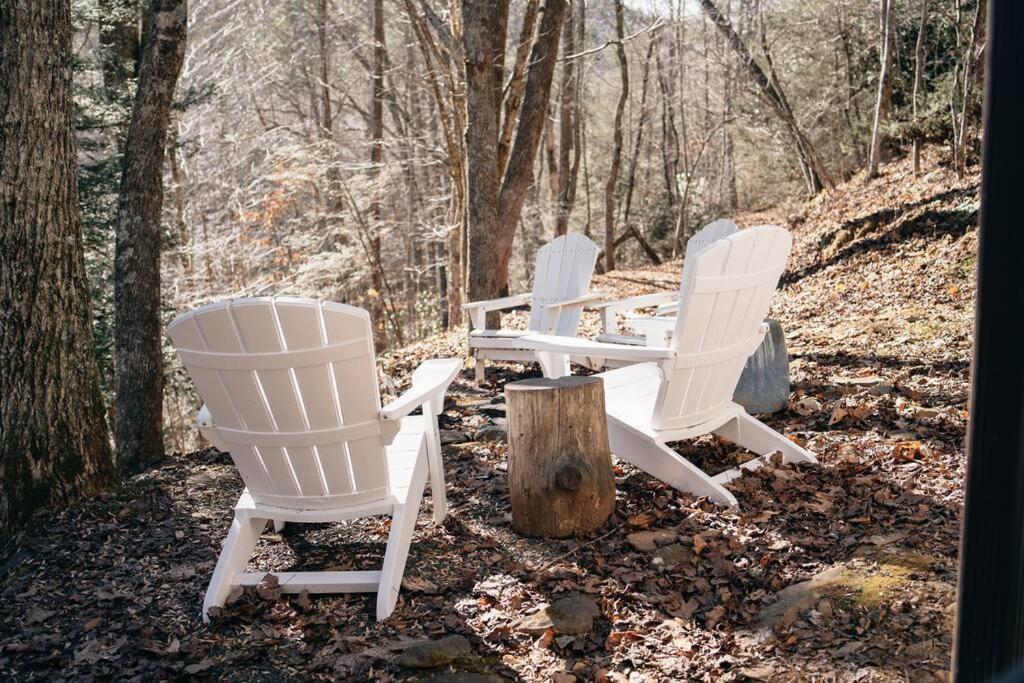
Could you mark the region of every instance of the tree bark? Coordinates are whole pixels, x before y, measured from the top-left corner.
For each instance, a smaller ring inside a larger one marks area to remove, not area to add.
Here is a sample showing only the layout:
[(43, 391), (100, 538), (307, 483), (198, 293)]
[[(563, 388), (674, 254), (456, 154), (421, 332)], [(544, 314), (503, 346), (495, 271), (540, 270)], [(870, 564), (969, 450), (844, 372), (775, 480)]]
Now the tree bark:
[(622, 121), (625, 105), (629, 95), (629, 86), (628, 65), (624, 45), (624, 12), (622, 0), (615, 0), (616, 50), (621, 82), (621, 89), (613, 126), (613, 146), (611, 163), (608, 177), (605, 186), (605, 208), (604, 217), (605, 239), (604, 258), (605, 273), (615, 269), (616, 265), (615, 253), (616, 249), (614, 220), (615, 216), (615, 195), (621, 163), (623, 137), (622, 130)]
[(562, 51), (563, 59), (561, 90), (559, 109), (559, 178), (557, 191), (555, 237), (566, 234), (575, 202), (579, 165), (581, 156), (579, 94), (582, 65), (577, 59), (568, 59), (576, 50), (577, 25), (582, 23), (585, 4), (577, 1), (570, 9), (564, 22)]
[(376, 350), (380, 353), (387, 345), (382, 274), (381, 247), (382, 212), (380, 178), (383, 161), (384, 72), (386, 57), (383, 0), (373, 0), (373, 37), (374, 43), (372, 69), (372, 95), (370, 125), (370, 173), (372, 179), (370, 213), (371, 222), (369, 239), (373, 260), (377, 267), (372, 268), (371, 287), (376, 294), (371, 311), (374, 327), (374, 342)]
[(514, 527), (526, 536), (561, 538), (588, 533), (602, 526), (615, 509), (615, 486), (611, 463), (604, 404), (603, 381), (592, 377), (566, 377), (558, 379), (530, 379), (506, 385), (509, 422), (508, 478)]
[(786, 127), (793, 139), (799, 160), (807, 175), (808, 191), (814, 194), (833, 184), (831, 178), (813, 145), (801, 129), (773, 70), (770, 75), (766, 73), (753, 57), (746, 45), (735, 31), (729, 19), (720, 12), (712, 0), (700, 0), (701, 8), (731, 46), (741, 62), (747, 69), (763, 101), (767, 104)]
[(152, 0), (150, 30), (145, 43), (135, 101), (127, 135), (118, 205), (114, 267), (116, 416), (115, 435), (118, 466), (128, 472), (140, 471), (163, 457), (162, 413), (163, 381), (160, 305), (161, 214), (163, 199), (163, 166), (173, 95), (184, 57), (187, 19), (187, 0)]
[(321, 113), (321, 119), (319, 127), (321, 137), (330, 138), (333, 120), (332, 106), (329, 82), (329, 53), (327, 35), (328, 9), (326, 0), (318, 0), (316, 21), (319, 55), (320, 104), (318, 108)]
[(473, 301), (498, 297), (505, 282), (498, 271), (500, 267), (502, 230), (507, 232), (510, 219), (499, 221), (499, 205), (500, 181), (498, 165), (498, 111), (493, 94), (496, 86), (494, 63), (495, 55), (505, 48), (496, 38), (505, 32), (497, 27), (504, 17), (498, 5), (488, 0), (466, 0), (462, 3), (463, 37), (466, 90), (466, 120), (465, 137), (466, 165), (468, 177), (467, 216), (469, 233), (468, 284), (468, 298)]
[(884, 123), (887, 108), (886, 104), (888, 84), (891, 72), (892, 54), (890, 46), (892, 42), (891, 33), (892, 0), (881, 0), (881, 9), (882, 45), (878, 95), (874, 112), (868, 173), (869, 178), (877, 178), (881, 154), (881, 129)]
[(516, 56), (508, 86), (508, 93), (505, 99), (504, 115), (498, 149), (500, 173), (503, 173), (507, 164), (513, 135), (522, 101), (525, 84), (525, 74), (535, 31), (538, 12), (539, 0), (527, 0), (516, 51)]
[(500, 176), (498, 148), (499, 137), (498, 104), (494, 94), (499, 85), (495, 65), (505, 49), (503, 39), (507, 14), (502, 5), (488, 0), (463, 0), (461, 13), (466, 86), (466, 117), (465, 140), (467, 182), (468, 270), (468, 296), (472, 301), (494, 298), (507, 291), (509, 259), (526, 192), (533, 177), (533, 167), (545, 121), (561, 29), (566, 9), (566, 0), (546, 0), (530, 55), (523, 100), (504, 178)]
[(111, 484), (115, 478), (94, 353), (91, 314), (79, 211), (71, 78), (72, 38), (70, 1), (66, 0), (0, 1), (0, 266), (0, 537), (22, 526), (36, 510), (60, 506), (79, 496)]

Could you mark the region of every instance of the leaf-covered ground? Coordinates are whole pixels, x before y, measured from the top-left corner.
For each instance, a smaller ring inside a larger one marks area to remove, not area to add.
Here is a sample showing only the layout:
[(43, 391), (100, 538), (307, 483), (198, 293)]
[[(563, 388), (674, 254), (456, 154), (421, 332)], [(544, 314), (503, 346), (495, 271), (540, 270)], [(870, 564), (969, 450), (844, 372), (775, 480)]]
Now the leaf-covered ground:
[[(242, 484), (227, 458), (211, 451), (171, 456), (163, 466), (130, 480), (121, 490), (39, 518), (36, 525), (3, 548), (0, 563), (0, 676), (21, 679), (171, 679), (210, 677), (238, 680), (334, 679), (357, 680), (788, 680), (823, 676), (845, 680), (946, 681), (953, 616), (973, 300), (977, 182), (937, 171), (916, 179), (899, 163), (869, 185), (858, 179), (812, 202), (739, 218), (743, 225), (779, 220), (795, 231), (796, 249), (772, 312), (786, 329), (794, 391), (788, 409), (765, 420), (805, 444), (822, 460), (819, 467), (765, 467), (734, 482), (739, 508), (724, 509), (676, 492), (627, 465), (619, 464), (617, 513), (590, 538), (544, 542), (518, 536), (511, 527), (502, 434), (503, 384), (537, 372), (516, 364), (490, 366), (487, 385), (475, 390), (466, 371), (457, 381), (441, 421), (448, 441), (444, 457), (452, 513), (443, 526), (431, 525), (426, 495), (396, 615), (383, 624), (373, 620), (374, 596), (283, 596), (269, 584), (241, 595), (207, 627), (198, 619), (202, 596)], [(382, 558), (387, 521), (373, 519), (345, 524), (297, 526), (264, 535), (252, 569), (343, 569), (374, 566)], [(567, 595), (583, 596), (571, 604), (597, 605), (593, 628), (581, 635), (519, 631), (516, 621)], [(464, 338), (450, 333), (383, 358), (385, 379), (401, 390), (408, 372), (424, 357), (463, 354)], [(678, 283), (678, 262), (597, 277), (596, 287), (626, 295), (674, 288)], [(707, 437), (678, 447), (706, 469), (720, 469), (746, 457), (726, 443)], [(458, 635), (427, 654), (442, 666), (418, 670), (415, 643)]]

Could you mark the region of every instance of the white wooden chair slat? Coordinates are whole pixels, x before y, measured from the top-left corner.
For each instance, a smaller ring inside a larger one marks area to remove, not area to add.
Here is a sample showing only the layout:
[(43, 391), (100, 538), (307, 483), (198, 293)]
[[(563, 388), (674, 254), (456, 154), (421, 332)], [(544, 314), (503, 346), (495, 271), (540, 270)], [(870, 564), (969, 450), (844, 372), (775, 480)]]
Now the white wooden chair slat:
[[(636, 347), (537, 334), (521, 337), (521, 343), (552, 358), (544, 367), (555, 375), (562, 367), (556, 357), (583, 354), (593, 358), (617, 359), (635, 364), (596, 375), (604, 380), (610, 441), (613, 453), (677, 488), (727, 504), (736, 504), (735, 497), (723, 485), (739, 474), (733, 470), (710, 477), (665, 444), (710, 433), (717, 434), (763, 457), (779, 451), (786, 461), (817, 462), (813, 455), (746, 413), (731, 400), (745, 361), (764, 337), (763, 322), (789, 255), (792, 243), (788, 231), (776, 226), (760, 226), (720, 238), (696, 255), (685, 276), (671, 340), (668, 347)], [(762, 457), (743, 466), (750, 469), (766, 462)]]
[[(583, 234), (572, 232), (554, 239), (539, 250), (535, 262), (533, 291), (530, 304), (531, 312), (528, 331), (574, 336), (579, 325), (585, 302), (572, 302), (587, 293), (598, 254), (598, 246)], [(485, 310), (498, 310), (503, 307), (495, 302), (480, 302), (463, 306), (470, 313), (474, 328), (470, 333), (468, 344), (470, 355), (476, 359), (476, 380), (483, 381), (483, 358), (506, 360), (541, 360), (517, 341), (525, 333), (521, 331), (483, 329)], [(510, 296), (510, 305), (519, 305), (523, 301)], [(558, 308), (549, 308), (549, 304), (571, 302)], [(487, 349), (487, 353), (478, 353), (477, 349)]]
[[(660, 298), (665, 294), (645, 295), (607, 304), (602, 319), (602, 336), (598, 339), (611, 341), (617, 327), (615, 319), (617, 313), (626, 313), (627, 320), (631, 317), (628, 312), (650, 305), (643, 299), (651, 299), (656, 305), (656, 315), (679, 312), (680, 302), (688, 299), (688, 293), (693, 289), (694, 271), (697, 257), (713, 244), (737, 232), (739, 227), (731, 220), (719, 219), (705, 226), (694, 234), (687, 240), (681, 274), (679, 289), (670, 303)], [(635, 343), (645, 343), (656, 346), (664, 345), (667, 331), (658, 326), (639, 325), (629, 325), (638, 333), (635, 337)], [(702, 287), (712, 285), (702, 283)]]
[[(426, 361), (413, 376), (413, 388), (388, 409), (381, 409), (369, 316), (364, 310), (338, 304), (291, 298), (256, 298), (222, 301), (183, 314), (170, 325), (169, 333), (206, 404), (200, 414), (200, 429), (218, 448), (229, 451), (246, 485), (204, 602), (204, 620), (212, 606), (222, 605), (232, 586), (247, 584), (254, 577), (242, 571), (267, 521), (324, 522), (374, 514), (391, 514), (393, 519), (384, 566), (380, 572), (283, 573), (284, 580), (326, 591), (377, 590), (377, 618), (386, 618), (394, 608), (424, 484), (431, 477), (435, 521), (444, 520), (446, 505), (436, 419), (446, 389), (461, 367), (460, 360)], [(422, 403), (424, 417), (408, 417), (408, 413)]]

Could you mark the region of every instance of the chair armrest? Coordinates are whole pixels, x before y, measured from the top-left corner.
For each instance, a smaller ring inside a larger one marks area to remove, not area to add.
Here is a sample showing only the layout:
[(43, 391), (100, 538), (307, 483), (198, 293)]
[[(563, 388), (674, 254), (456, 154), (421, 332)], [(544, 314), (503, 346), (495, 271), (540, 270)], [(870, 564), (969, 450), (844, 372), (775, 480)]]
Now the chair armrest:
[(625, 318), (625, 323), (638, 332), (643, 329), (670, 330), (674, 328), (678, 319), (674, 316), (629, 316)]
[(644, 295), (615, 300), (609, 300), (591, 305), (591, 308), (600, 309), (605, 308), (615, 310), (623, 310), (652, 307), (677, 302), (679, 296), (678, 292), (661, 292), (657, 293)]
[(553, 335), (531, 334), (520, 337), (517, 341), (536, 351), (542, 351), (638, 362), (649, 361), (660, 361), (676, 357), (677, 353), (674, 349), (663, 347), (646, 347), (608, 343)]
[(469, 313), (472, 329), (486, 329), (486, 314), (491, 311), (505, 310), (527, 304), (532, 299), (532, 292), (500, 298), (464, 304), (460, 307)]
[(669, 314), (677, 314), (680, 306), (679, 301), (677, 300), (672, 302), (658, 305), (655, 310), (654, 314), (657, 316), (663, 316)]
[(434, 359), (423, 362), (413, 373), (411, 386), (400, 396), (381, 410), (381, 416), (386, 420), (399, 420), (410, 413), (416, 408), (432, 400), (443, 396), (449, 386), (462, 367), (463, 363), (462, 359)]
[(545, 304), (542, 308), (552, 311), (563, 308), (583, 308), (592, 305), (595, 307), (601, 306), (607, 298), (607, 294), (599, 292), (594, 292), (577, 297), (550, 304)]
[(461, 306), (462, 310), (471, 311), (481, 310), (484, 312), (514, 308), (529, 303), (532, 297), (532, 293), (525, 293), (496, 299), (466, 303)]
[(678, 301), (678, 292), (661, 292), (604, 302), (590, 306), (601, 311), (601, 320), (602, 334), (612, 334), (617, 332), (617, 314), (622, 311), (640, 308), (647, 308)]
[(668, 346), (670, 337), (674, 330), (677, 320), (676, 316), (627, 316), (624, 321), (626, 326), (632, 329), (635, 333), (643, 336), (645, 346)]

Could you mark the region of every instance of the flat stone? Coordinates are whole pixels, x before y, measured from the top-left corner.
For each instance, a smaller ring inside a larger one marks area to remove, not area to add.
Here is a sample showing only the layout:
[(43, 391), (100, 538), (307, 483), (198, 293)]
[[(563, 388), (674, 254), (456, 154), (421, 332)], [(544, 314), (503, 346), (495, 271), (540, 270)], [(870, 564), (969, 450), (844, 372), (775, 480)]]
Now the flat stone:
[(450, 664), (458, 658), (468, 656), (472, 651), (471, 645), (467, 639), (460, 635), (452, 635), (437, 640), (427, 641), (413, 645), (401, 652), (397, 660), (398, 664), (403, 667), (416, 669), (433, 668)]
[(682, 562), (691, 560), (694, 556), (694, 552), (691, 549), (680, 544), (671, 544), (660, 548), (655, 552), (653, 562), (666, 568), (671, 568)]
[(636, 550), (643, 552), (653, 552), (660, 546), (668, 544), (677, 539), (677, 533), (663, 529), (657, 529), (655, 530), (648, 530), (632, 533), (627, 536), (627, 542)]
[(486, 406), (483, 406), (476, 409), (477, 411), (486, 416), (492, 418), (505, 418), (506, 414), (506, 409), (504, 405), (487, 404)]
[(838, 376), (832, 378), (832, 382), (841, 386), (866, 387), (870, 387), (878, 385), (883, 382), (883, 378), (874, 375), (870, 376), (856, 376), (852, 377)]
[(789, 360), (783, 331), (778, 321), (769, 319), (765, 321), (768, 325), (768, 332), (758, 349), (748, 358), (733, 395), (733, 400), (744, 408), (749, 414), (764, 414), (778, 412), (786, 407), (790, 392)]
[(441, 429), (439, 433), (440, 442), (442, 446), (450, 445), (468, 442), (470, 438), (468, 435), (460, 431)]
[(787, 587), (777, 593), (777, 601), (763, 609), (754, 628), (755, 638), (760, 641), (768, 639), (776, 625), (790, 623), (795, 620), (800, 613), (818, 604), (824, 589), (833, 584), (842, 576), (845, 566), (840, 564), (829, 568), (820, 572), (808, 580)]
[(507, 442), (507, 432), (504, 426), (496, 425), (487, 425), (480, 428), (474, 433), (473, 441), (492, 442)]
[(535, 636), (543, 635), (548, 629), (552, 629), (555, 635), (582, 635), (592, 630), (594, 619), (600, 615), (600, 609), (592, 599), (579, 595), (570, 595), (556, 601), (533, 614), (512, 623), (512, 629)]

